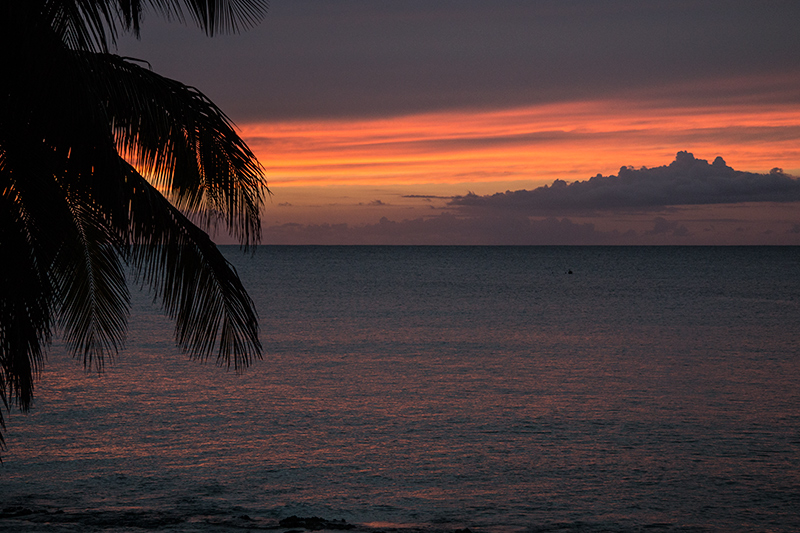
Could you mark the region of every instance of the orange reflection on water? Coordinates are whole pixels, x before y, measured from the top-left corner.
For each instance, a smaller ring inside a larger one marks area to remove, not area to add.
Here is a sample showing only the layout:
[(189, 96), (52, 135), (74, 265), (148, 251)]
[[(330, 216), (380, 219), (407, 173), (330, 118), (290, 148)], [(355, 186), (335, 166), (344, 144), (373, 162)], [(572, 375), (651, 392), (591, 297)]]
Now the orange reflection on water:
[(270, 122), (245, 125), (242, 134), (266, 166), (271, 185), (308, 185), (414, 183), (449, 183), (567, 179), (586, 179), (597, 173), (615, 173), (621, 165), (654, 166), (670, 163), (678, 150), (694, 151), (699, 158), (712, 158), (720, 154), (736, 169), (762, 172), (779, 165), (789, 172), (800, 170), (800, 107), (783, 104), (767, 105), (682, 107), (616, 100), (553, 104), (506, 110), (456, 111), (381, 118)]

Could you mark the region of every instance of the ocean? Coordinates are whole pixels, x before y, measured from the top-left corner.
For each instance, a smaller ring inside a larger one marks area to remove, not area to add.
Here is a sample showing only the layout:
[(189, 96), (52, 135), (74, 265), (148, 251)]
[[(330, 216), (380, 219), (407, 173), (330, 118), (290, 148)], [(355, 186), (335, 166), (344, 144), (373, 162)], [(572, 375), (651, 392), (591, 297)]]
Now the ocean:
[[(260, 246), (252, 256), (224, 246), (259, 310), (264, 357), (242, 374), (189, 360), (173, 345), (172, 326), (146, 292), (135, 292), (127, 346), (102, 374), (86, 371), (57, 344), (52, 347), (30, 413), (8, 413), (7, 446), (0, 469), (0, 531), (38, 532), (161, 531), (167, 532), (300, 531), (313, 528), (365, 531), (519, 532), (582, 531), (799, 531), (800, 522), (800, 247), (292, 247)], [(294, 516), (321, 521), (286, 520)]]

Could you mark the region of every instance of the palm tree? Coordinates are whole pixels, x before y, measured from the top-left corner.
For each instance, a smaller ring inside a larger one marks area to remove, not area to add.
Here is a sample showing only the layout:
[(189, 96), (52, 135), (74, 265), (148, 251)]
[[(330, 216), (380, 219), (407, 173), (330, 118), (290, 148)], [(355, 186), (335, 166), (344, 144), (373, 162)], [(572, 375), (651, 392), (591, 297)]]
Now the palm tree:
[[(0, 396), (7, 410), (14, 404), (24, 411), (30, 407), (36, 378), (54, 331), (59, 331), (72, 354), (99, 369), (123, 347), (130, 303), (125, 271), (131, 266), (137, 283), (152, 289), (176, 324), (175, 337), (182, 349), (198, 359), (216, 355), (218, 364), (239, 370), (261, 355), (256, 311), (236, 273), (196, 222), (207, 229), (223, 224), (246, 249), (260, 240), (260, 210), (267, 192), (261, 167), (224, 113), (198, 90), (152, 72), (147, 64), (111, 53), (121, 32), (138, 34), (144, 8), (169, 18), (194, 21), (209, 35), (250, 25), (261, 19), (267, 6), (259, 0), (0, 0), (0, 299)], [(0, 409), (0, 447), (4, 447), (4, 420)]]

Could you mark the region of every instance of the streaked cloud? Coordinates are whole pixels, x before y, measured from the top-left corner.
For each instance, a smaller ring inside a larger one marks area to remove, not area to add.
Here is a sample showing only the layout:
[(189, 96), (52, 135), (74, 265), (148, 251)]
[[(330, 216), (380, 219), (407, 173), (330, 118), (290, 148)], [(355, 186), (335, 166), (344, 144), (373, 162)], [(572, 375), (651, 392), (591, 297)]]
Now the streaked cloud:
[(774, 166), (800, 171), (800, 108), (793, 104), (755, 104), (727, 106), (714, 103), (701, 107), (672, 107), (659, 100), (599, 100), (568, 102), (529, 107), (478, 111), (455, 111), (379, 118), (264, 122), (242, 125), (242, 134), (266, 166), (269, 181), (279, 195), (281, 185), (332, 186), (347, 184), (387, 184), (524, 182), (541, 184), (558, 179), (572, 180), (618, 170), (621, 161), (637, 167), (664, 160), (689, 146), (696, 152), (731, 154), (735, 167), (767, 171)]

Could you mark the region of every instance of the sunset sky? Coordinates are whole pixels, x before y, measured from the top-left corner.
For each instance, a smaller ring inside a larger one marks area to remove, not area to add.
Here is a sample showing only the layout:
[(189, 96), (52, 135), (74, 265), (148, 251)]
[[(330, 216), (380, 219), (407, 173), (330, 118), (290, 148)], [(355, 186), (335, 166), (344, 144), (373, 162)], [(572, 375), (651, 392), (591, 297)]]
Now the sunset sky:
[(263, 164), (273, 196), (264, 210), (264, 243), (385, 244), (800, 244), (800, 168), (800, 1), (729, 1), (457, 0), (272, 0), (265, 20), (241, 34), (209, 38), (193, 27), (146, 17), (140, 41), (125, 37), (119, 44), (119, 54), (147, 60), (156, 72), (199, 88), (228, 113)]

